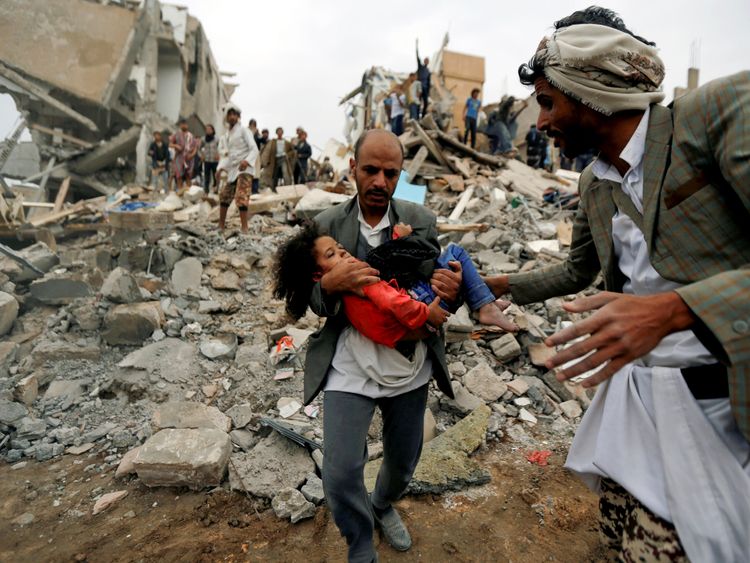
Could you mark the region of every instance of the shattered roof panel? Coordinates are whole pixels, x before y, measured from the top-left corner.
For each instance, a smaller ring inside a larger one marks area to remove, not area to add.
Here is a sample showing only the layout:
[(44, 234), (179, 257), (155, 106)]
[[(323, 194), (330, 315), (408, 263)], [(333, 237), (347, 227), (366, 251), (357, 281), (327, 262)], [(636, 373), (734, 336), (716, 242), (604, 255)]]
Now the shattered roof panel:
[(68, 91), (82, 98), (100, 102), (126, 46), (138, 13), (115, 5), (102, 5), (84, 0), (2, 0), (0, 7), (0, 60), (28, 75)]

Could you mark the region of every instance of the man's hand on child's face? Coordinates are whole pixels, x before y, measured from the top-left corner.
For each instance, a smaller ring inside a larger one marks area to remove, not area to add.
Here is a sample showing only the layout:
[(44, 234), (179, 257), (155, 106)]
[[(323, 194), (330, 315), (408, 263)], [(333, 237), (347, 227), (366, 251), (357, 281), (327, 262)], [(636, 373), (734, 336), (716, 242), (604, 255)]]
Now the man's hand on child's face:
[(394, 232), (401, 238), (408, 236), (412, 234), (413, 230), (411, 226), (403, 223), (398, 223), (394, 228)]
[(321, 278), (321, 286), (325, 293), (329, 294), (349, 292), (363, 295), (362, 288), (375, 283), (379, 281), (379, 272), (364, 262), (353, 257), (349, 257), (339, 262)]
[(435, 269), (431, 281), (433, 291), (444, 301), (454, 304), (458, 297), (462, 280), (462, 268), (460, 262), (451, 260), (448, 264), (452, 270), (440, 269)]
[(436, 328), (438, 328), (447, 321), (450, 314), (440, 306), (440, 297), (436, 297), (428, 307), (428, 314), (427, 323)]

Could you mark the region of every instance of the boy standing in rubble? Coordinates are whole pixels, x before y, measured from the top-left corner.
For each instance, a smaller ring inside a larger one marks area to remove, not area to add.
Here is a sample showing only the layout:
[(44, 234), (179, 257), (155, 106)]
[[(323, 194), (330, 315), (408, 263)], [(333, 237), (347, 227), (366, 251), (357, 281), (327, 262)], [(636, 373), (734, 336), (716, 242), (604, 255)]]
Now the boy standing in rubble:
[(220, 206), (219, 229), (224, 230), (227, 213), (232, 201), (236, 202), (240, 217), (242, 234), (248, 232), (248, 207), (252, 186), (252, 181), (255, 174), (255, 165), (258, 155), (258, 150), (254, 140), (249, 130), (240, 124), (240, 110), (237, 106), (230, 104), (226, 110), (225, 119), (228, 128), (222, 137), (219, 150), (221, 158), (218, 165), (217, 177), (225, 176), (219, 192)]
[(594, 371), (582, 384), (585, 388), (600, 384), (576, 434), (565, 465), (600, 493), (600, 532), (611, 559), (630, 561), (747, 561), (750, 547), (750, 236), (747, 224), (750, 217), (750, 71), (715, 80), (676, 100), (672, 107), (661, 106), (664, 66), (653, 43), (633, 34), (613, 11), (593, 6), (556, 22), (554, 35), (543, 39), (529, 63), (518, 70), (522, 83), (533, 84), (540, 109), (537, 124), (570, 159), (594, 149), (599, 157), (582, 172), (579, 184), (580, 202), (574, 223), (570, 253), (566, 262), (534, 272), (486, 279), (497, 298), (509, 291), (517, 303), (535, 302), (584, 290), (602, 272), (607, 291), (566, 303), (568, 312), (593, 314), (546, 339), (547, 346), (570, 345), (545, 362), (561, 382)]
[(169, 148), (162, 140), (162, 135), (160, 131), (153, 131), (154, 140), (149, 147), (148, 154), (151, 158), (151, 181), (150, 185), (158, 191), (166, 192), (168, 188), (168, 182), (169, 176), (168, 171), (171, 158)]

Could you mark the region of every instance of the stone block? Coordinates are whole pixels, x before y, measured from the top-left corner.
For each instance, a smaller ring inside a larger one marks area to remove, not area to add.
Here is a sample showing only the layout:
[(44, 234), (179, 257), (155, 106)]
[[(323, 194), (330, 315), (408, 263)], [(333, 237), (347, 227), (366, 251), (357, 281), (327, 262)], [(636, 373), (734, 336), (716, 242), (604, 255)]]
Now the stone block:
[(99, 360), (101, 356), (101, 350), (99, 346), (93, 345), (79, 345), (76, 343), (59, 340), (44, 340), (37, 345), (31, 352), (31, 363), (34, 368), (48, 362), (56, 362), (62, 360)]
[(0, 336), (7, 334), (11, 330), (18, 315), (19, 305), (14, 296), (4, 292), (0, 292)]
[(231, 452), (231, 442), (228, 434), (212, 427), (198, 429), (167, 429), (159, 431), (146, 441), (134, 462), (136, 472), (145, 485), (152, 487), (157, 486), (185, 486), (195, 490), (219, 485), (223, 479)]
[(486, 362), (482, 362), (467, 372), (463, 379), (463, 383), (468, 391), (482, 399), (486, 402), (494, 402), (504, 395), (507, 390), (507, 385), (493, 370)]
[(0, 423), (6, 425), (15, 426), (17, 422), (27, 416), (29, 410), (22, 404), (6, 400), (0, 399)]
[(30, 288), (30, 292), (33, 297), (41, 303), (55, 305), (63, 305), (68, 304), (79, 298), (89, 297), (94, 295), (92, 288), (85, 280), (74, 277), (69, 277), (64, 276), (47, 276), (31, 283)]
[(157, 409), (152, 418), (152, 425), (156, 431), (167, 428), (214, 428), (227, 433), (231, 430), (232, 420), (215, 407), (205, 405), (201, 403), (184, 401), (176, 401), (163, 404)]
[(203, 271), (202, 263), (196, 257), (189, 257), (176, 262), (171, 275), (172, 287), (175, 295), (181, 295), (198, 290), (201, 286), (201, 279)]
[(324, 493), (322, 480), (314, 473), (309, 473), (305, 485), (301, 488), (301, 492), (308, 501), (316, 505), (321, 504), (325, 498), (325, 493)]
[(284, 519), (289, 518), (293, 524), (303, 519), (310, 518), (315, 515), (315, 505), (305, 499), (304, 495), (298, 490), (290, 487), (280, 490), (274, 497), (272, 501), (272, 507), (277, 517)]
[(508, 361), (518, 357), (521, 353), (521, 349), (520, 345), (516, 339), (512, 334), (506, 334), (494, 340), (489, 344), (496, 358), (501, 361)]
[(452, 408), (463, 414), (468, 413), (484, 405), (484, 401), (470, 392), (462, 385), (456, 381), (452, 381), (452, 387), (455, 399), (447, 399), (447, 405)]
[(165, 321), (164, 314), (158, 302), (145, 302), (119, 305), (110, 310), (104, 318), (104, 329), (102, 336), (109, 345), (135, 345), (143, 343), (156, 329), (160, 328)]
[(134, 303), (141, 300), (141, 294), (140, 289), (134, 276), (126, 269), (120, 267), (116, 267), (106, 278), (101, 288), (102, 295), (110, 301), (121, 304)]
[(582, 414), (582, 408), (580, 404), (577, 400), (569, 400), (559, 404), (559, 407), (565, 416), (569, 419), (574, 419), (580, 417)]

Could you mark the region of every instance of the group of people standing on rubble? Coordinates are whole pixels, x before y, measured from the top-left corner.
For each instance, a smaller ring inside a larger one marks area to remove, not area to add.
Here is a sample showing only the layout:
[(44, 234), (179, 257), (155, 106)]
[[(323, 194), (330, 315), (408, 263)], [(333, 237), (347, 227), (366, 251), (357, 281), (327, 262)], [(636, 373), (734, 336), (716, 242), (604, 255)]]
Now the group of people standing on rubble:
[[(239, 109), (230, 105), (225, 111), (224, 119), (227, 127), (224, 135), (219, 136), (213, 124), (204, 125), (205, 133), (202, 137), (191, 132), (187, 120), (181, 119), (175, 132), (170, 135), (160, 131), (153, 131), (153, 140), (148, 149), (148, 154), (151, 160), (151, 185), (164, 192), (175, 190), (179, 193), (197, 181), (202, 184), (206, 193), (219, 190), (219, 166), (223, 156), (227, 154), (234, 128), (227, 120), (229, 109)], [(251, 187), (252, 193), (258, 193), (260, 186), (260, 171), (266, 169), (270, 187), (275, 190), (276, 186), (307, 182), (310, 176), (310, 161), (313, 149), (307, 140), (307, 132), (301, 127), (296, 128), (296, 137), (291, 140), (284, 139), (284, 129), (277, 126), (274, 139), (269, 138), (269, 129), (259, 129), (255, 119), (250, 119), (247, 130), (258, 154), (254, 166), (259, 175), (254, 174)]]

